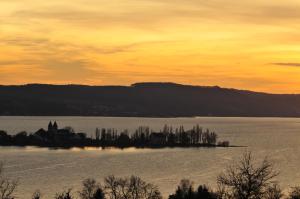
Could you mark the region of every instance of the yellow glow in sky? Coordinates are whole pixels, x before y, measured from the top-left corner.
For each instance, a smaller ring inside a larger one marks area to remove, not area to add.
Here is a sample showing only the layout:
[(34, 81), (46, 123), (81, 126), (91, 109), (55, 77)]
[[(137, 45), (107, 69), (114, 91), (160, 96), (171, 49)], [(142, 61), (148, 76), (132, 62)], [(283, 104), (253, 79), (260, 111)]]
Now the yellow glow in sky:
[(0, 0), (0, 84), (51, 83), (55, 84), (128, 85), (132, 83), (149, 81), (172, 82), (197, 85), (218, 85), (224, 87), (230, 87), (277, 93), (300, 93), (300, 0), (275, 1), (271, 0), (137, 0)]

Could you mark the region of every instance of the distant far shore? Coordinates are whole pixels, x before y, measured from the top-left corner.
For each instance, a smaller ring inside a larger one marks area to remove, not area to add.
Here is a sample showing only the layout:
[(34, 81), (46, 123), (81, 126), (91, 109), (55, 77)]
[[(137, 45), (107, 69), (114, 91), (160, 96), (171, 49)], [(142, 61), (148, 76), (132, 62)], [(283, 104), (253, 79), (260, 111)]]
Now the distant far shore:
[(281, 117), (300, 118), (300, 94), (272, 94), (242, 90), (223, 88), (216, 86), (212, 87), (183, 85), (171, 83), (137, 83), (130, 86), (94, 86), (72, 85), (53, 85), (35, 84), (19, 86), (0, 86), (0, 115), (5, 116), (91, 116), (114, 117), (139, 117), (160, 118), (193, 117), (201, 116), (204, 117)]

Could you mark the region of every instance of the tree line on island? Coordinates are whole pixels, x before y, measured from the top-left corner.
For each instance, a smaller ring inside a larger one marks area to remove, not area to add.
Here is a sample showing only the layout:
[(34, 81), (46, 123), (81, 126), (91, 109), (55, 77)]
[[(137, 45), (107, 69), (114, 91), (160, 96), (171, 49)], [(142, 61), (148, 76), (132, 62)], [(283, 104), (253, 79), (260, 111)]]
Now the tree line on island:
[(218, 137), (216, 133), (211, 131), (208, 129), (204, 130), (198, 125), (194, 126), (192, 129), (186, 130), (181, 125), (178, 129), (171, 126), (165, 125), (163, 129), (157, 132), (150, 129), (150, 127), (144, 126), (138, 127), (135, 131), (130, 133), (127, 129), (120, 132), (112, 128), (96, 128), (94, 136), (88, 137), (86, 133), (76, 133), (72, 127), (66, 127), (59, 130), (57, 123), (50, 122), (47, 130), (43, 129), (43, 128), (34, 133), (21, 132), (15, 135), (10, 135), (4, 131), (0, 131), (0, 145), (5, 146), (29, 146), (52, 147), (63, 147), (67, 148), (72, 147), (83, 147), (87, 146), (104, 147), (116, 147), (120, 148), (133, 147), (150, 147), (154, 148), (169, 147), (228, 147), (230, 146), (228, 141), (217, 141)]
[[(273, 164), (266, 158), (258, 164), (253, 158), (252, 153), (245, 153), (238, 163), (234, 163), (226, 168), (227, 169), (217, 177), (217, 188), (215, 189), (210, 188), (206, 185), (199, 185), (195, 190), (194, 183), (187, 179), (182, 179), (174, 193), (169, 195), (168, 199), (300, 199), (300, 187), (292, 187), (287, 195), (284, 193), (274, 178), (280, 173), (274, 169)], [(118, 177), (111, 175), (103, 179), (102, 183), (97, 182), (95, 179), (89, 178), (82, 182), (82, 187), (80, 191), (74, 192), (71, 188), (54, 194), (54, 199), (162, 199), (163, 197), (158, 187), (141, 179), (142, 178), (136, 176), (126, 177)], [(5, 176), (3, 170), (3, 166), (1, 163), (0, 170), (0, 199), (15, 199), (18, 182), (10, 179)], [(41, 191), (37, 189), (32, 196), (32, 199), (42, 199), (43, 195)]]

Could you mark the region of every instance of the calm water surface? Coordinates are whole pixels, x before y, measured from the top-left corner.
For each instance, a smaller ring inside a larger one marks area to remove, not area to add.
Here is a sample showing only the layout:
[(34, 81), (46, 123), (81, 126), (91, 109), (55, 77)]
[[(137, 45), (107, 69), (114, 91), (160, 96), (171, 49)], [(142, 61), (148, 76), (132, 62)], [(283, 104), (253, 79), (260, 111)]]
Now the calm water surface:
[(42, 127), (46, 128), (49, 120), (56, 120), (61, 127), (68, 126), (74, 127), (76, 131), (83, 131), (92, 135), (97, 127), (113, 127), (117, 129), (127, 129), (132, 130), (141, 125), (146, 125), (155, 130), (162, 128), (164, 124), (176, 126), (183, 125), (187, 128), (197, 124), (217, 132), (221, 140), (229, 140), (232, 144), (248, 146), (244, 148), (223, 148), (209, 149), (205, 148), (193, 149), (183, 149), (179, 148), (171, 149), (128, 149), (124, 150), (112, 149), (103, 150), (94, 148), (65, 150), (53, 150), (30, 147), (23, 148), (11, 147), (0, 147), (0, 159), (5, 162), (6, 173), (10, 176), (19, 179), (20, 183), (18, 190), (19, 198), (29, 198), (36, 189), (40, 189), (44, 194), (45, 199), (53, 198), (55, 192), (71, 187), (76, 191), (79, 189), (81, 181), (89, 176), (101, 180), (107, 175), (114, 174), (119, 176), (138, 175), (148, 181), (158, 185), (165, 196), (173, 191), (181, 178), (190, 178), (197, 184), (208, 184), (215, 187), (216, 176), (230, 163), (235, 160), (246, 150), (251, 150), (258, 159), (267, 155), (274, 161), (276, 166), (281, 172), (278, 178), (283, 188), (291, 186), (300, 185), (300, 119), (280, 118), (173, 118), (169, 119), (143, 118), (119, 118), (97, 117), (0, 117), (0, 128), (14, 134), (23, 130), (33, 132)]

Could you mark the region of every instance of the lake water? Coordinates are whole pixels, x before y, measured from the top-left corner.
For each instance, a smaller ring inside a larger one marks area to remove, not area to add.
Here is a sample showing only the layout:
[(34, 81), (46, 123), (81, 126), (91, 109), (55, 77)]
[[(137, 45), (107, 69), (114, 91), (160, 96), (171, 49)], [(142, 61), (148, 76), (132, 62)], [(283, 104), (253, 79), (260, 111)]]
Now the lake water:
[(17, 191), (19, 198), (29, 198), (36, 189), (40, 189), (43, 193), (45, 199), (53, 198), (56, 192), (70, 187), (77, 191), (80, 187), (81, 181), (86, 178), (92, 177), (100, 181), (106, 176), (112, 174), (120, 176), (138, 175), (147, 181), (158, 185), (164, 196), (174, 191), (181, 178), (189, 178), (197, 184), (208, 184), (214, 187), (217, 175), (229, 164), (240, 157), (247, 150), (252, 151), (258, 161), (267, 155), (275, 163), (275, 167), (281, 172), (277, 179), (283, 189), (291, 186), (300, 185), (300, 119), (290, 118), (207, 118), (203, 117), (197, 118), (120, 118), (98, 117), (0, 117), (0, 128), (13, 134), (23, 130), (33, 132), (42, 127), (46, 128), (50, 120), (56, 120), (60, 127), (71, 126), (77, 131), (87, 132), (92, 135), (97, 127), (113, 127), (117, 129), (127, 129), (132, 130), (141, 125), (148, 125), (155, 131), (167, 124), (175, 126), (183, 125), (188, 128), (196, 124), (209, 129), (216, 131), (220, 140), (228, 140), (234, 145), (242, 145), (248, 147), (234, 148), (212, 148), (184, 149), (180, 148), (168, 149), (135, 149), (131, 148), (126, 150), (110, 149), (103, 150), (90, 148), (83, 150), (79, 149), (65, 150), (53, 150), (30, 147), (21, 148), (13, 147), (0, 147), (0, 160), (5, 162), (5, 171), (8, 176), (19, 179), (20, 184)]

